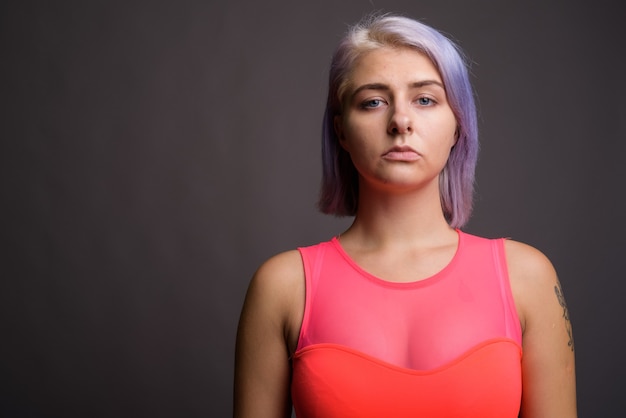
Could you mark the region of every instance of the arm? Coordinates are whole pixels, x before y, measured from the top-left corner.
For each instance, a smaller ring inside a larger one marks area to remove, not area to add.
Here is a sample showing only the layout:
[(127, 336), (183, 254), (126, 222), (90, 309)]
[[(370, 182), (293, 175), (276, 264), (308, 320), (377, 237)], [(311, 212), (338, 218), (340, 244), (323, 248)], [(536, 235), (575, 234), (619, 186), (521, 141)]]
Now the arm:
[(251, 280), (242, 311), (238, 328), (235, 359), (234, 403), (234, 418), (282, 418), (291, 416), (290, 386), (291, 368), (289, 359), (290, 351), (294, 351), (300, 326), (304, 301), (304, 275), (300, 255), (296, 250), (273, 257), (262, 265)]
[(522, 326), (523, 336), (523, 347), (522, 364), (523, 388), (520, 418), (560, 417), (567, 418), (577, 416), (574, 357), (574, 344), (572, 334), (572, 328), (562, 289), (553, 266), (545, 256), (532, 247), (513, 241), (507, 241), (506, 248), (510, 279), (514, 297)]

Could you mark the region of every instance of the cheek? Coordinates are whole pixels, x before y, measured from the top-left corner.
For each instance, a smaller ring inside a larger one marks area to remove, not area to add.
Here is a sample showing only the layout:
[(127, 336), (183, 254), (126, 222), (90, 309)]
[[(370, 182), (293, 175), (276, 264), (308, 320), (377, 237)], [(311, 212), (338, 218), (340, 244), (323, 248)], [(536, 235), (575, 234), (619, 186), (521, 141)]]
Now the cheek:
[(445, 152), (449, 153), (452, 148), (457, 143), (458, 133), (458, 126), (456, 122), (456, 119), (452, 117), (446, 123), (447, 127), (442, 133), (442, 139), (445, 144), (444, 148)]
[(455, 128), (447, 129), (440, 130), (437, 134), (429, 136), (432, 138), (432, 142), (429, 143), (429, 147), (432, 157), (436, 159), (445, 164), (450, 155), (452, 149), (456, 143)]
[(346, 118), (340, 125), (339, 129), (336, 128), (337, 135), (339, 139), (339, 143), (344, 150), (351, 154), (357, 152), (363, 148), (364, 144), (363, 133), (359, 128), (359, 126), (354, 124), (353, 121), (348, 118)]

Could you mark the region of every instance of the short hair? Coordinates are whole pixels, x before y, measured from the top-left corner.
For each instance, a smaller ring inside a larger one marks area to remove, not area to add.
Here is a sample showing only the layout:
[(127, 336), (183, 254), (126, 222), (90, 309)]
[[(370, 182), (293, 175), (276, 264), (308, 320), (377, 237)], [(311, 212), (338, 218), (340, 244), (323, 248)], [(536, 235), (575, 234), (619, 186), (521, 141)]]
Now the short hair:
[(329, 75), (328, 97), (323, 121), (322, 144), (323, 174), (318, 206), (323, 213), (339, 216), (352, 216), (356, 214), (358, 202), (358, 175), (348, 152), (341, 147), (334, 126), (334, 118), (341, 113), (349, 75), (357, 59), (368, 51), (384, 47), (412, 49), (424, 54), (430, 59), (440, 74), (445, 88), (448, 102), (456, 118), (458, 138), (439, 177), (439, 181), (442, 209), (447, 222), (454, 228), (459, 228), (466, 224), (472, 212), (475, 168), (478, 154), (478, 135), (476, 109), (473, 92), (469, 79), (467, 63), (459, 47), (438, 31), (413, 19), (396, 15), (380, 15), (367, 17), (349, 29), (333, 54)]

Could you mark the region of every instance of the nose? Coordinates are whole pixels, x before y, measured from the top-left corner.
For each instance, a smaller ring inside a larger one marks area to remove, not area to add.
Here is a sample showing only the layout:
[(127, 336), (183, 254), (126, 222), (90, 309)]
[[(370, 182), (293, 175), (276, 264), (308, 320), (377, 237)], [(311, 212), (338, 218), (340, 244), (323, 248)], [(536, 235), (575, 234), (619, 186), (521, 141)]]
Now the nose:
[(395, 104), (392, 109), (388, 126), (388, 133), (392, 135), (400, 135), (410, 133), (413, 131), (412, 121), (407, 109), (403, 105)]

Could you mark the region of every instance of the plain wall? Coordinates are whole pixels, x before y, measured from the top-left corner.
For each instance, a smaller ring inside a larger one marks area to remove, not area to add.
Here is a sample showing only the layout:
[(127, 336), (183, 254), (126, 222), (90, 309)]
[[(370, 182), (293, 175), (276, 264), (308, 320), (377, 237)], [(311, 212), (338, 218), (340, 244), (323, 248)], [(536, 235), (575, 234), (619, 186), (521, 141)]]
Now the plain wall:
[(372, 10), (402, 12), (452, 35), (472, 60), (471, 72), (479, 103), (481, 143), (475, 214), (466, 231), (490, 237), (508, 236), (538, 247), (550, 257), (559, 273), (569, 305), (575, 333), (580, 416), (617, 417), (626, 409), (622, 381), (626, 370), (623, 350), (625, 229), (623, 224), (626, 156), (625, 8), (616, 1), (556, 2), (442, 1), (244, 1), (228, 2), (187, 1), (167, 2), (4, 1), (0, 7), (0, 181), (2, 186), (0, 284), (0, 415), (15, 417), (191, 417), (231, 415), (235, 328), (249, 279), (262, 261), (277, 252), (325, 240), (340, 232), (351, 220), (323, 216), (314, 209), (320, 178), (320, 134), (329, 58), (346, 26)]

